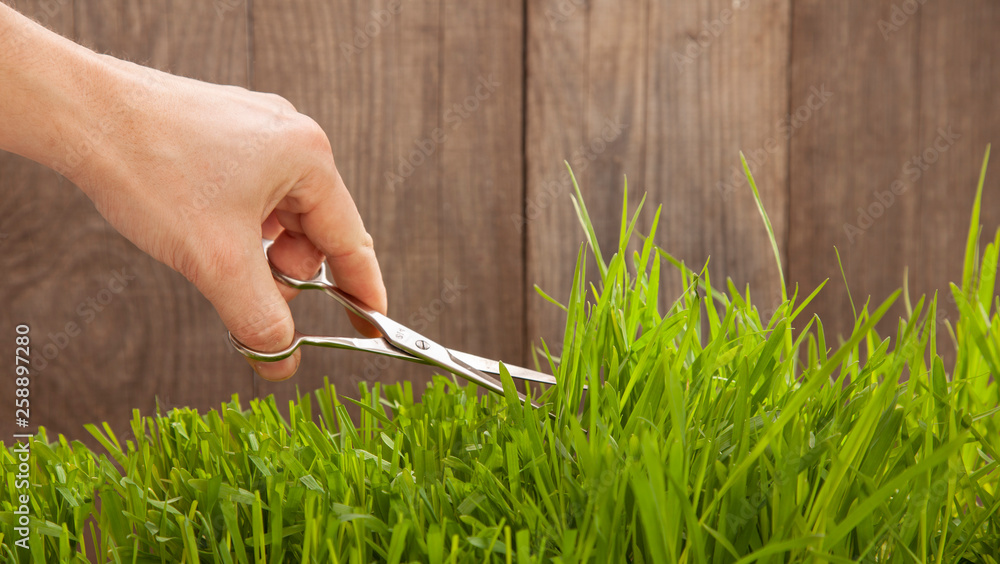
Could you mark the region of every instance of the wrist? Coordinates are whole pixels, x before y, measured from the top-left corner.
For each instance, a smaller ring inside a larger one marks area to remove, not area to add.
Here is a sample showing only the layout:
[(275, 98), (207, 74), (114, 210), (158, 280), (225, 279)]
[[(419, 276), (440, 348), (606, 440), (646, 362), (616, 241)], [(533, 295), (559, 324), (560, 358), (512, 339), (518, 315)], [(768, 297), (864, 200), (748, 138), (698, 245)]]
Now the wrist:
[(102, 154), (111, 152), (112, 119), (116, 110), (114, 99), (121, 77), (111, 58), (95, 53), (56, 34), (0, 4), (0, 42), (10, 49), (0, 60), (0, 81), (5, 91), (0, 103), (0, 149), (15, 153), (40, 163), (62, 174), (82, 187), (80, 180), (87, 176)]
[(85, 184), (81, 181), (101, 158), (110, 153), (112, 107), (108, 105), (115, 89), (112, 72), (104, 57), (81, 47), (63, 55), (67, 65), (60, 78), (50, 85), (52, 103), (42, 110), (44, 119), (49, 122), (47, 132), (44, 126), (40, 128), (42, 139), (47, 141), (37, 157), (26, 155), (63, 175), (86, 191)]

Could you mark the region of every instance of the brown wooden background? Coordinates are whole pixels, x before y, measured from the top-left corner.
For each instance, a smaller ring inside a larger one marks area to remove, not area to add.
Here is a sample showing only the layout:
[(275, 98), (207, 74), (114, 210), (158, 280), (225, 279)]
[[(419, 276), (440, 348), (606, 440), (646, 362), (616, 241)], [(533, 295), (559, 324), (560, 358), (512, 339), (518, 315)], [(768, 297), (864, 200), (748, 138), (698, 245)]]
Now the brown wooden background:
[[(954, 2), (775, 0), (525, 0), (521, 1), (355, 0), (17, 0), (11, 3), (60, 33), (97, 49), (190, 77), (282, 94), (327, 129), (341, 170), (376, 241), (390, 296), (390, 314), (452, 347), (509, 361), (528, 362), (531, 343), (558, 336), (562, 317), (531, 290), (535, 282), (559, 298), (567, 294), (581, 233), (575, 222), (562, 162), (573, 162), (605, 248), (613, 248), (625, 173), (633, 203), (648, 191), (647, 225), (656, 204), (664, 205), (658, 243), (694, 265), (711, 256), (713, 277), (750, 285), (762, 310), (776, 306), (779, 285), (766, 235), (744, 180), (732, 181), (740, 149), (748, 154), (780, 242), (788, 280), (810, 291), (826, 277), (834, 278), (814, 308), (829, 327), (840, 332), (852, 318), (832, 248), (839, 246), (855, 298), (883, 298), (901, 284), (905, 266), (915, 294), (941, 288), (960, 275), (961, 250), (980, 162), (987, 142), (999, 140), (1000, 6), (992, 0)], [(0, 335), (0, 365), (12, 366), (14, 325), (30, 323), (36, 360), (55, 354), (34, 372), (32, 423), (84, 438), (82, 423), (107, 420), (123, 431), (134, 407), (150, 413), (154, 405), (212, 407), (237, 392), (244, 398), (275, 393), (282, 402), (330, 377), (352, 395), (359, 380), (427, 379), (428, 369), (340, 351), (307, 351), (299, 376), (280, 385), (260, 381), (230, 347), (211, 306), (180, 276), (145, 256), (107, 226), (86, 198), (58, 175), (12, 155), (0, 153)], [(349, 332), (344, 314), (320, 296), (302, 296), (293, 305), (299, 328), (319, 332)], [(907, 189), (852, 243), (843, 228), (901, 177)], [(905, 162), (933, 147), (940, 127), (958, 136), (917, 178), (906, 175)], [(990, 233), (1000, 222), (1000, 171), (995, 164), (985, 195), (984, 222)], [(447, 134), (424, 159), (410, 155), (437, 127)], [(109, 282), (120, 269), (136, 278), (119, 294)], [(1, 438), (15, 431), (8, 404), (0, 421)], [(3, 398), (12, 397), (12, 376), (0, 378)], [(73, 337), (59, 335), (71, 321), (82, 329)], [(832, 93), (824, 103), (810, 96), (823, 89)], [(386, 173), (406, 176), (391, 188)], [(88, 299), (109, 301), (98, 313)], [(955, 315), (948, 301), (941, 317)]]

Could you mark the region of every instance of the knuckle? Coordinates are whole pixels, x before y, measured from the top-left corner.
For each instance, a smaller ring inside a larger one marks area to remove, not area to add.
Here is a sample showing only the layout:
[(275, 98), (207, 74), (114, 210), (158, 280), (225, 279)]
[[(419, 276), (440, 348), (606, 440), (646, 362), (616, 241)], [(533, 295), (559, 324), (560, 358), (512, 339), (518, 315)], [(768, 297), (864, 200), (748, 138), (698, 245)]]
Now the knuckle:
[[(240, 265), (239, 258), (229, 246), (220, 244), (204, 245), (188, 242), (182, 242), (175, 245), (169, 255), (168, 265), (183, 276), (211, 300), (215, 298), (219, 290), (220, 282), (234, 279), (240, 275)], [(224, 240), (225, 234), (217, 234), (194, 238), (206, 241)]]
[(206, 278), (206, 271), (203, 267), (203, 261), (199, 258), (200, 251), (185, 242), (174, 244), (167, 254), (168, 259), (167, 264), (199, 289), (202, 289)]
[(371, 235), (367, 231), (363, 231), (358, 239), (342, 239), (334, 237), (327, 241), (326, 247), (332, 249), (329, 258), (333, 260), (341, 260), (364, 253), (374, 253), (374, 241)]
[(302, 142), (305, 147), (309, 149), (325, 155), (332, 155), (332, 150), (330, 140), (320, 125), (314, 120), (308, 116), (302, 115), (297, 126), (300, 133)]
[[(198, 272), (198, 276), (208, 281), (232, 280), (242, 272), (241, 259), (233, 248), (228, 245), (213, 244), (204, 248), (199, 252), (194, 253), (195, 268)], [(221, 233), (205, 237), (204, 241), (224, 241), (229, 234)]]
[(361, 239), (361, 247), (364, 249), (374, 249), (374, 242), (373, 238), (369, 232), (365, 231)]
[(289, 327), (291, 323), (291, 317), (286, 307), (283, 311), (275, 304), (268, 307), (259, 307), (249, 312), (244, 319), (237, 323), (232, 329), (233, 333), (246, 345), (266, 351), (278, 350), (288, 345), (288, 341), (290, 337)]
[(272, 93), (266, 93), (265, 95), (270, 102), (282, 110), (286, 111), (297, 112), (295, 106), (287, 99), (280, 95)]

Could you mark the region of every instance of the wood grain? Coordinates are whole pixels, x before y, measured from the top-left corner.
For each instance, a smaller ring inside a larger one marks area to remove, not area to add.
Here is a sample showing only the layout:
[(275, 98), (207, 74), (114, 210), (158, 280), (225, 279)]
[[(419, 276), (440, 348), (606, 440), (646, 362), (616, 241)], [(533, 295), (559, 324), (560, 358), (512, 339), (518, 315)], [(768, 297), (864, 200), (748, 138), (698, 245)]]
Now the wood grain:
[[(732, 278), (738, 288), (751, 287), (756, 304), (764, 312), (773, 311), (780, 301), (780, 279), (765, 229), (740, 166), (739, 152), (745, 152), (773, 226), (783, 262), (786, 258), (788, 183), (788, 67), (790, 1), (738, 2), (715, 0), (695, 3), (651, 3), (649, 42), (656, 47), (649, 60), (648, 73), (646, 148), (646, 183), (651, 204), (664, 204), (658, 240), (661, 246), (697, 270), (710, 258), (710, 271), (717, 286)], [(678, 277), (668, 275), (663, 285), (668, 299), (681, 291)]]
[[(408, 2), (254, 2), (254, 88), (283, 95), (327, 130), (342, 174), (375, 241), (389, 295), (390, 315), (448, 346), (494, 357), (522, 359), (521, 244), (506, 218), (520, 207), (522, 185), (520, 176), (521, 14), (516, 3), (445, 7), (437, 1)], [(414, 380), (419, 390), (433, 372), (428, 368), (351, 352), (306, 350), (300, 372), (293, 380), (278, 384), (258, 382), (258, 394), (274, 393), (281, 399), (292, 397), (296, 386), (305, 391), (317, 387), (327, 374), (346, 395), (357, 396), (357, 384)], [(353, 334), (343, 314), (326, 296), (304, 294), (292, 304), (299, 329), (330, 334)], [(480, 86), (491, 78), (499, 87)]]
[[(659, 2), (652, 0), (540, 0), (458, 3), (435, 0), (156, 0), (6, 1), (55, 30), (99, 50), (190, 77), (281, 93), (328, 131), (341, 171), (376, 243), (390, 297), (390, 315), (451, 347), (519, 363), (529, 360), (529, 346), (544, 337), (558, 353), (564, 318), (530, 289), (536, 283), (559, 299), (566, 298), (582, 234), (568, 197), (571, 190), (563, 159), (575, 167), (605, 255), (616, 249), (623, 174), (629, 177), (630, 203), (649, 193), (638, 231), (645, 233), (656, 205), (664, 205), (657, 242), (695, 268), (711, 257), (712, 280), (750, 284), (758, 306), (767, 313), (779, 302), (778, 277), (767, 237), (739, 167), (738, 151), (746, 152), (777, 235), (788, 281), (807, 292), (828, 277), (832, 280), (812, 309), (834, 335), (848, 329), (853, 318), (832, 247), (839, 246), (855, 303), (883, 299), (901, 284), (907, 266), (912, 294), (942, 290), (959, 276), (964, 239), (983, 150), (1000, 132), (994, 92), (1000, 81), (995, 31), (1000, 25), (1000, 8), (988, 0), (951, 5), (928, 2), (909, 15), (898, 1), (834, 3), (809, 0)], [(183, 278), (139, 252), (106, 224), (83, 195), (60, 176), (24, 159), (0, 152), (0, 333), (22, 322), (31, 325), (35, 366), (32, 421), (91, 443), (81, 424), (108, 420), (124, 436), (133, 407), (150, 414), (156, 397), (165, 405), (209, 408), (231, 396), (278, 394), (279, 403), (318, 386), (326, 374), (350, 397), (361, 383), (414, 380), (418, 391), (433, 371), (420, 366), (342, 351), (308, 350), (299, 376), (279, 385), (259, 381), (226, 342), (224, 328), (210, 305)], [(300, 330), (351, 335), (347, 318), (328, 298), (306, 293), (292, 304)], [(999, 173), (989, 175), (982, 209), (986, 237), (1000, 224)], [(955, 317), (955, 306), (944, 294), (940, 319)], [(0, 395), (11, 396), (12, 380), (0, 378)], [(663, 288), (670, 296), (680, 286), (668, 275)], [(11, 418), (3, 418), (0, 433), (14, 433)], [(12, 349), (0, 346), (0, 363), (8, 362)]]
[[(511, 218), (526, 236), (525, 287), (530, 288), (536, 284), (550, 295), (564, 302), (568, 295), (579, 244), (583, 240), (569, 201), (572, 188), (563, 164), (588, 138), (585, 123), (588, 83), (585, 67), (589, 20), (586, 6), (581, 3), (527, 0), (525, 111), (525, 201), (522, 212)], [(527, 339), (537, 347), (543, 339), (555, 355), (561, 348), (565, 314), (542, 299), (533, 291), (526, 298)], [(592, 194), (591, 187), (586, 186), (587, 194)]]
[[(997, 111), (997, 91), (1000, 87), (1000, 61), (996, 49), (996, 33), (1000, 26), (1000, 8), (993, 2), (979, 0), (946, 7), (927, 2), (919, 13), (918, 81), (914, 88), (920, 93), (918, 106), (919, 140), (916, 146), (928, 167), (914, 187), (915, 213), (913, 254), (906, 257), (911, 274), (911, 291), (916, 294), (939, 292), (941, 308), (940, 321), (957, 319), (957, 308), (948, 288), (948, 282), (960, 283), (966, 238), (976, 186), (986, 145), (992, 142), (995, 150), (1000, 148), (1000, 115)], [(1000, 224), (1000, 161), (994, 152), (982, 200), (982, 245), (992, 241)], [(933, 153), (922, 155), (924, 151), (948, 146), (939, 139), (955, 135), (952, 145), (933, 162)], [(941, 348), (948, 353), (950, 346)]]
[[(911, 296), (947, 289), (947, 282), (960, 279), (963, 248), (979, 165), (988, 139), (1000, 129), (989, 84), (997, 84), (998, 64), (987, 54), (992, 44), (988, 37), (997, 24), (997, 10), (989, 3), (967, 4), (961, 10), (937, 9), (928, 3), (911, 15), (902, 14), (893, 1), (862, 4), (810, 2), (796, 3), (792, 91), (793, 104), (804, 104), (812, 84), (825, 83), (836, 92), (828, 109), (816, 113), (815, 124), (793, 139), (790, 262), (790, 279), (810, 289), (827, 277), (832, 282), (816, 301), (814, 310), (833, 333), (844, 333), (852, 323), (851, 307), (833, 253), (834, 244), (840, 249), (848, 283), (858, 308), (868, 296), (878, 303), (903, 284), (904, 270), (908, 267)], [(983, 220), (989, 234), (997, 223), (1000, 203), (986, 191)], [(894, 319), (905, 312), (899, 304), (887, 316), (882, 330), (894, 333)], [(956, 311), (944, 293), (942, 320)], [(941, 130), (959, 136), (950, 142), (936, 141)]]
[[(765, 232), (745, 181), (736, 174), (740, 151), (763, 154), (753, 168), (784, 254), (787, 193), (787, 139), (781, 136), (780, 121), (787, 111), (788, 1), (754, 2), (741, 9), (722, 1), (688, 3), (632, 2), (571, 3), (539, 0), (529, 3), (527, 110), (527, 212), (538, 219), (528, 222), (528, 283), (536, 282), (558, 298), (568, 291), (581, 233), (568, 200), (569, 184), (565, 179), (555, 184), (563, 158), (575, 165), (605, 255), (615, 251), (621, 205), (622, 175), (628, 175), (632, 205), (646, 192), (649, 196), (639, 229), (646, 233), (656, 205), (664, 205), (657, 242), (697, 269), (710, 257), (715, 280), (732, 277), (739, 286), (750, 282), (760, 303), (777, 304), (779, 280)], [(528, 314), (529, 338), (558, 339), (564, 320), (559, 311), (534, 298)], [(668, 276), (663, 285), (669, 295), (680, 290), (677, 277)]]
[[(915, 198), (902, 197), (861, 235), (849, 235), (844, 226), (858, 225), (859, 207), (866, 208), (875, 202), (874, 191), (887, 189), (899, 177), (904, 159), (915, 151), (918, 130), (913, 116), (918, 101), (914, 86), (917, 23), (912, 22), (886, 40), (878, 29), (878, 21), (889, 11), (892, 1), (864, 3), (803, 2), (796, 4), (793, 40), (792, 100), (795, 105), (804, 104), (812, 86), (823, 83), (835, 93), (827, 106), (813, 117), (809, 126), (793, 138), (791, 169), (791, 226), (789, 278), (809, 292), (828, 277), (831, 281), (814, 303), (813, 310), (823, 321), (828, 333), (837, 334), (849, 330), (853, 321), (849, 299), (837, 265), (834, 246), (839, 247), (850, 289), (859, 308), (869, 294), (879, 302), (902, 283), (903, 257), (914, 252), (912, 232), (904, 232), (914, 226)], [(890, 319), (899, 316), (899, 308), (886, 316)]]
[[(125, 437), (133, 408), (152, 414), (158, 399), (162, 407), (190, 406), (206, 409), (228, 399), (233, 392), (249, 397), (252, 392), (250, 370), (225, 340), (225, 330), (210, 304), (182, 277), (142, 253), (108, 226), (84, 195), (58, 175), (23, 159), (3, 154), (3, 217), (13, 217), (7, 249), (0, 268), (10, 274), (0, 288), (0, 303), (11, 304), (13, 317), (32, 326), (37, 378), (33, 382), (33, 422), (94, 445), (82, 424), (107, 421)], [(130, 1), (122, 2), (66, 3), (53, 20), (62, 24), (55, 30), (96, 49), (167, 70), (175, 60), (178, 72), (201, 79), (246, 85), (245, 13), (236, 13), (231, 20), (217, 19), (210, 3), (192, 2), (154, 3)], [(26, 12), (45, 9), (42, 3), (17, 7)], [(92, 150), (100, 151), (100, 139), (96, 136)]]
[[(523, 144), (523, 4), (517, 0), (499, 3), (471, 2), (447, 2), (443, 4), (442, 35), (442, 128), (449, 137), (441, 146), (442, 181), (439, 187), (439, 250), (442, 283), (453, 282), (461, 293), (441, 316), (441, 340), (449, 347), (518, 364), (525, 354), (524, 339), (523, 239), (508, 217), (521, 210), (524, 195), (523, 178)], [(420, 223), (420, 218), (410, 216), (409, 221)]]
[[(529, 2), (527, 141), (527, 197), (523, 219), (527, 240), (527, 288), (535, 284), (562, 302), (568, 294), (583, 233), (569, 196), (574, 191), (564, 162), (569, 162), (579, 183), (592, 218), (603, 254), (608, 257), (616, 251), (624, 177), (628, 174), (631, 194), (641, 196), (644, 185), (647, 35), (648, 2), (640, 0), (622, 4), (615, 2), (570, 3), (560, 2)], [(528, 338), (539, 345), (543, 338), (555, 354), (560, 350), (565, 320), (562, 313), (533, 292), (528, 303)], [(596, 276), (596, 263), (590, 260), (590, 275)]]

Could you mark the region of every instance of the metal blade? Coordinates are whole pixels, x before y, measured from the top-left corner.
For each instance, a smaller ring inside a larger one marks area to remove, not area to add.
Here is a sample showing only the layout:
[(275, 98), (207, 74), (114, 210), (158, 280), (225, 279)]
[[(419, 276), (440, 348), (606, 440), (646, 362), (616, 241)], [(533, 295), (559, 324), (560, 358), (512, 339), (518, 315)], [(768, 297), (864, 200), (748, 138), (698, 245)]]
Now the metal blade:
[[(500, 374), (499, 361), (487, 359), (466, 353), (449, 349), (452, 355), (478, 370), (482, 372), (499, 375)], [(512, 378), (542, 383), (551, 385), (555, 385), (556, 381), (553, 376), (518, 366), (504, 363)]]

